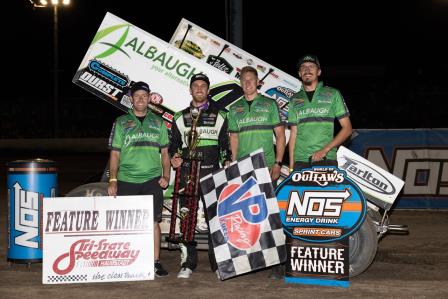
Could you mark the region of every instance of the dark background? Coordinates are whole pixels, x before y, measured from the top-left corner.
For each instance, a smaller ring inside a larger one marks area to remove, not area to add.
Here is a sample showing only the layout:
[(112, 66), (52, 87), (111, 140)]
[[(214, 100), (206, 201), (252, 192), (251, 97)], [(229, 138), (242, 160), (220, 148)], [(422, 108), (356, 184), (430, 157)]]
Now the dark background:
[[(446, 127), (448, 91), (447, 77), (448, 65), (448, 1), (441, 0), (409, 1), (253, 1), (243, 0), (243, 49), (296, 77), (296, 63), (299, 57), (308, 53), (317, 54), (322, 64), (322, 80), (328, 85), (340, 89), (349, 107), (354, 128), (429, 128)], [(221, 37), (226, 38), (225, 0), (167, 1), (142, 1), (72, 0), (70, 6), (59, 9), (59, 109), (60, 128), (58, 137), (107, 137), (114, 119), (123, 112), (74, 85), (71, 81), (91, 41), (107, 11), (166, 41), (170, 39), (179, 22), (183, 17)], [(3, 49), (3, 94), (0, 104), (1, 138), (34, 138), (53, 137), (53, 10), (49, 8), (33, 8), (29, 1), (19, 0), (2, 3), (4, 40)]]

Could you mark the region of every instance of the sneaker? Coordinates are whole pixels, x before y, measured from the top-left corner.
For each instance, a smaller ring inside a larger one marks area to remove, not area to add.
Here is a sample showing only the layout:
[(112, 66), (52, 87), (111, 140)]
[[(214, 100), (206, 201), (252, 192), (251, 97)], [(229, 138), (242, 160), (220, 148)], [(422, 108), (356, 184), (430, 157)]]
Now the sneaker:
[(155, 262), (157, 263), (154, 263), (155, 272), (155, 276), (158, 277), (164, 277), (168, 276), (168, 272), (164, 269), (160, 262)]
[(191, 275), (193, 271), (190, 268), (185, 267), (181, 268), (181, 269), (177, 275), (177, 278), (186, 278), (186, 279), (190, 278)]
[(221, 278), (220, 274), (218, 270), (216, 270), (215, 273), (218, 279), (221, 280)]

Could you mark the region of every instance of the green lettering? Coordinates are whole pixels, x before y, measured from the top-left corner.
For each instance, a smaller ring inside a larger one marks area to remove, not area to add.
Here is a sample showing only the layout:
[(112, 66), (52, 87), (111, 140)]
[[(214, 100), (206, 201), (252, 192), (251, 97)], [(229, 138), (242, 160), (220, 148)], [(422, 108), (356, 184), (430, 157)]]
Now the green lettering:
[(170, 56), (166, 62), (166, 63), (165, 67), (169, 70), (173, 70), (177, 65), (179, 62), (178, 58), (175, 63), (171, 66), (169, 65), (173, 57), (174, 56)]
[(154, 63), (155, 62), (159, 61), (163, 67), (165, 64), (165, 59), (166, 53), (164, 52), (162, 53), (154, 59)]
[(156, 52), (157, 54), (157, 48), (154, 46), (150, 46), (146, 52), (144, 56), (149, 59), (153, 59), (153, 58), (155, 54)]
[(143, 41), (140, 45), (138, 49), (137, 48), (137, 53), (138, 53), (142, 55), (144, 55), (143, 52), (141, 52), (142, 47), (145, 45), (145, 41)]
[(129, 47), (128, 46), (132, 47), (133, 51), (136, 51), (136, 47), (138, 39), (136, 38), (135, 38), (131, 40), (126, 44), (125, 43), (125, 47)]
[[(180, 63), (182, 64), (179, 64), (176, 70), (176, 72), (179, 76), (184, 77), (186, 76), (188, 72), (191, 67), (189, 64), (185, 63)], [(187, 79), (189, 79), (188, 77)]]

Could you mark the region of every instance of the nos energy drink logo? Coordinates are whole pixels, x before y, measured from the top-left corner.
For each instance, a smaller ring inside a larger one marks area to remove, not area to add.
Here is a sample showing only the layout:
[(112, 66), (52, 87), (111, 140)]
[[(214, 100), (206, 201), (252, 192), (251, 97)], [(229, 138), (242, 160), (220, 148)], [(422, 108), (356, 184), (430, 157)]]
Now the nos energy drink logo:
[(255, 178), (251, 177), (242, 184), (230, 184), (224, 188), (219, 197), (217, 210), (221, 228), (227, 242), (236, 248), (242, 250), (248, 249), (254, 245), (260, 237), (261, 231), (260, 224), (268, 217), (268, 210), (266, 204), (266, 199), (265, 194), (260, 191)]
[(21, 185), (17, 182), (13, 185), (14, 195), (14, 226), (15, 234), (14, 241), (16, 245), (32, 248), (38, 248), (39, 222), (39, 208), (38, 204), (39, 200), (39, 196), (43, 198), (43, 194), (31, 191), (23, 190)]
[(277, 188), (276, 193), (280, 210), (280, 215), (285, 231), (293, 238), (309, 242), (331, 242), (345, 238), (355, 232), (360, 226), (364, 220), (366, 212), (366, 202), (362, 193), (355, 183), (348, 178), (345, 172), (335, 167), (324, 167), (320, 166), (294, 172)]
[[(98, 42), (102, 44), (107, 46), (107, 49), (103, 52), (95, 56), (95, 58), (104, 58), (111, 55), (117, 51), (119, 51), (125, 55), (129, 58), (130, 57), (121, 47), (125, 41), (129, 32), (129, 29), (131, 25), (127, 24), (119, 24), (121, 25), (116, 25), (108, 27), (97, 32), (91, 44), (92, 45)], [(123, 28), (125, 28), (124, 32), (119, 36), (118, 40), (113, 43), (104, 41), (101, 40)]]

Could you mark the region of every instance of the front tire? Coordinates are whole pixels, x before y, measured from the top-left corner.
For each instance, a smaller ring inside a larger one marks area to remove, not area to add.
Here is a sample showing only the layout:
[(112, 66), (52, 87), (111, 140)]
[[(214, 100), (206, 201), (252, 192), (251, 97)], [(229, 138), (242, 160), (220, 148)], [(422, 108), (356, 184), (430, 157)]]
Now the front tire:
[(350, 277), (354, 277), (364, 272), (370, 265), (372, 263), (377, 251), (378, 244), (377, 233), (372, 222), (371, 218), (367, 215), (364, 221), (359, 230), (350, 236), (349, 237), (349, 253), (350, 269), (349, 273)]

